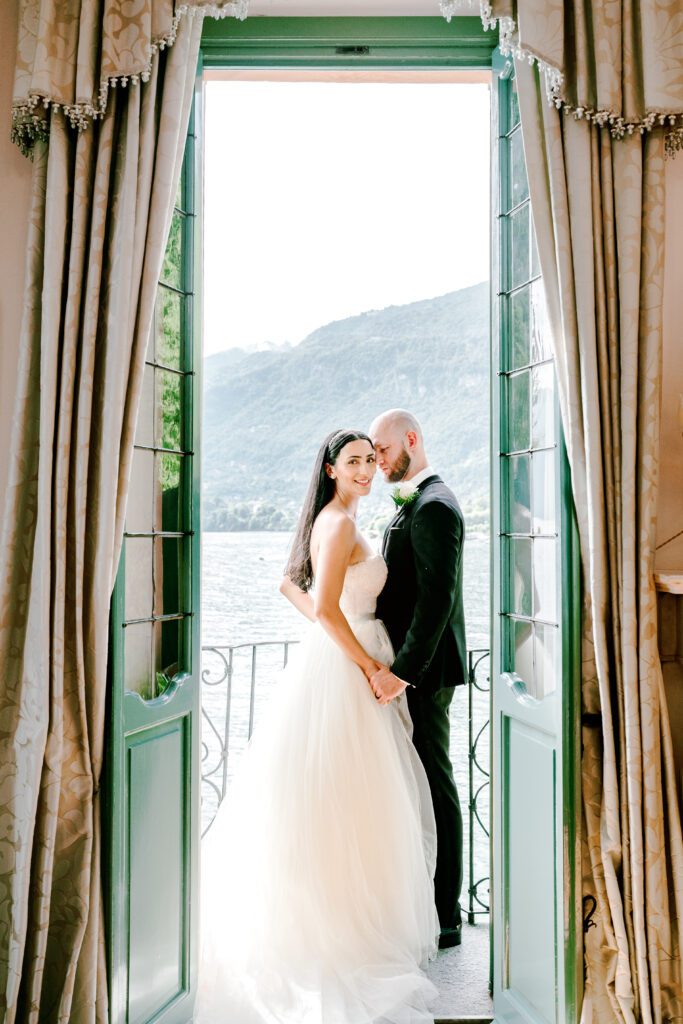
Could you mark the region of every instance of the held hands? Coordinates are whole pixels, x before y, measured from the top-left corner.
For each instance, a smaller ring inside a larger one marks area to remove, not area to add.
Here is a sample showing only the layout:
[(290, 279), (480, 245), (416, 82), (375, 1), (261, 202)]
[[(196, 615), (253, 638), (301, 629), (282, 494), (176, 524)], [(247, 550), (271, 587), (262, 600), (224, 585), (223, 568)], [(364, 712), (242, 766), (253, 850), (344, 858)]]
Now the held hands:
[(388, 666), (382, 665), (378, 665), (375, 671), (368, 677), (370, 685), (379, 703), (383, 705), (387, 704), (401, 694), (406, 688), (408, 684), (392, 673)]

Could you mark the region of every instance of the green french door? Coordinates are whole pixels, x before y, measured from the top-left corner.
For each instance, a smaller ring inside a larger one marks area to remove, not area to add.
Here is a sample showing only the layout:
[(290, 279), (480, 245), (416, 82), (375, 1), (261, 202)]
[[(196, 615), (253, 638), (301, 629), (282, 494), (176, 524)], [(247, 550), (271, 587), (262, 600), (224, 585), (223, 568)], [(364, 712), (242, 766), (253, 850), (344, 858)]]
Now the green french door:
[[(576, 680), (579, 591), (576, 539), (528, 193), (514, 78), (509, 63), (494, 60), (492, 162), (494, 173), (492, 348), (493, 499), (492, 620), (492, 970), (495, 1014), (498, 1024), (562, 1024), (576, 1020), (580, 985), (581, 937), (576, 878), (579, 808)], [(198, 87), (178, 196), (159, 288), (155, 332), (149, 348), (136, 443), (124, 548), (112, 602), (110, 671), (112, 700), (107, 781), (107, 920), (112, 1024), (185, 1024), (191, 1020), (197, 971), (200, 763), (200, 597), (199, 452), (201, 343), (199, 326), (201, 149), (195, 127), (201, 123), (201, 92)], [(206, 21), (203, 46), (210, 65), (276, 66), (284, 29), (293, 36), (282, 63), (348, 66), (350, 47), (355, 64), (397, 66), (397, 51), (410, 66), (491, 68), (491, 41), (476, 19), (387, 19), (319, 19), (255, 19), (242, 23)], [(300, 54), (301, 31), (320, 37), (318, 63), (310, 46)], [(423, 35), (414, 43), (417, 22)]]
[(201, 155), (195, 126), (201, 122), (201, 84), (198, 80), (181, 176), (156, 301), (154, 330), (148, 345), (126, 517), (124, 544), (112, 601), (110, 659), (112, 698), (107, 783), (109, 861), (106, 872), (108, 896), (108, 940), (111, 1024), (185, 1024), (191, 1019), (195, 985), (200, 821), (199, 795), (200, 787), (199, 457), (201, 339), (199, 327), (198, 264), (201, 248), (196, 185), (201, 181)]
[(502, 1024), (562, 1024), (578, 1019), (581, 954), (580, 915), (575, 904), (579, 812), (577, 778), (576, 689), (579, 583), (570, 487), (558, 407), (554, 367), (531, 212), (516, 87), (511, 63), (493, 61), (493, 152), (492, 467), (493, 480), (492, 751), (493, 807), (492, 833), (493, 983), (495, 1019)]

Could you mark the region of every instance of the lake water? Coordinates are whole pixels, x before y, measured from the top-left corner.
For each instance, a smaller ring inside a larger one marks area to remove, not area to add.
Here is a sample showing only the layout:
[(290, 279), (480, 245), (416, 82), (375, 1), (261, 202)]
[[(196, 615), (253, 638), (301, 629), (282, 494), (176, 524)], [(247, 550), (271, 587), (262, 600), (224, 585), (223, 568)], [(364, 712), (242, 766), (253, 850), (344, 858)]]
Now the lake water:
[[(252, 725), (257, 728), (259, 718), (277, 681), (284, 659), (284, 641), (300, 640), (308, 623), (278, 591), (292, 535), (278, 532), (250, 532), (246, 533), (203, 533), (202, 540), (202, 646), (218, 649), (203, 652), (202, 675), (204, 775), (213, 770), (210, 780), (203, 784), (202, 823), (205, 830), (212, 818), (225, 782), (232, 775), (247, 742), (250, 722), (250, 699), (253, 679), (255, 700)], [(489, 542), (486, 536), (467, 536), (464, 551), (464, 595), (468, 649), (489, 648)], [(467, 687), (458, 687), (451, 708), (451, 754), (465, 825), (465, 850), (468, 842), (468, 734), (469, 720)], [(488, 876), (488, 838), (476, 822), (474, 829), (474, 881)], [(474, 737), (489, 719), (488, 694), (474, 691), (472, 724)], [(485, 776), (475, 770), (474, 791), (485, 784), (477, 799), (477, 808), (483, 822), (488, 825), (489, 803)], [(484, 728), (477, 749), (477, 761), (487, 772), (489, 765), (488, 728)], [(233, 651), (231, 699), (228, 710), (226, 672), (227, 648), (244, 645)], [(221, 738), (229, 735), (227, 766), (221, 760)], [(487, 687), (488, 661), (484, 659), (478, 677), (480, 684)], [(466, 854), (463, 896), (465, 901), (469, 874)], [(482, 885), (482, 897), (487, 900), (487, 884)], [(252, 643), (261, 645), (253, 652)]]

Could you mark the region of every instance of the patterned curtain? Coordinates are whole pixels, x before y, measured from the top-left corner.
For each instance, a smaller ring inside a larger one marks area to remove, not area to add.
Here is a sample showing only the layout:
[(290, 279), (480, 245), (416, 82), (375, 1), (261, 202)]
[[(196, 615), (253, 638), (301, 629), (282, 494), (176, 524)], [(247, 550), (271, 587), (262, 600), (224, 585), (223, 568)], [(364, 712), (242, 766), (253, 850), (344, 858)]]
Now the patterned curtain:
[[(584, 1024), (669, 1022), (683, 1018), (683, 995), (680, 944), (683, 921), (683, 843), (668, 711), (658, 650), (654, 560), (662, 354), (662, 298), (664, 263), (664, 156), (683, 143), (683, 3), (679, 0), (645, 0), (637, 4), (548, 0), (495, 0), (481, 7), (485, 24), (499, 23), (502, 51), (515, 57), (521, 120), (533, 215), (555, 349), (559, 390), (580, 534), (584, 585), (582, 692), (583, 888), (586, 907), (595, 907), (585, 938)], [(459, 5), (457, 0), (443, 0), (442, 9), (448, 17)]]
[(21, 0), (13, 97), (13, 139), (28, 155), (37, 139), (49, 137), (49, 111), (61, 111), (72, 127), (83, 129), (106, 114), (111, 91), (149, 82), (155, 55), (174, 44), (181, 21), (185, 15), (206, 14), (221, 18), (231, 15), (243, 20), (247, 16), (248, 0), (139, 0), (103, 4), (95, 0), (72, 0), (68, 3), (48, 0)]
[(8, 1024), (106, 1024), (108, 1009), (101, 883), (100, 787), (106, 707), (109, 603), (120, 552), (137, 409), (156, 292), (181, 166), (193, 92), (204, 9), (191, 18), (168, 0), (111, 4), (22, 0), (14, 106), (14, 138), (34, 161), (19, 369), (0, 560), (0, 1018)]
[[(534, 61), (540, 69), (549, 101), (583, 119), (608, 128), (614, 136), (620, 137), (666, 125), (669, 150), (683, 147), (683, 0), (642, 0), (636, 3), (608, 2), (601, 0), (481, 0), (480, 9), (485, 27), (499, 26), (501, 52)], [(448, 20), (458, 9), (472, 7), (472, 0), (440, 0), (441, 11)]]
[(545, 102), (537, 67), (517, 62), (518, 91), (534, 221), (557, 356), (558, 381), (580, 533), (585, 593), (582, 686), (583, 891), (586, 904), (597, 906), (585, 938), (586, 982), (583, 1021), (665, 1022), (683, 1015), (680, 939), (683, 922), (683, 850), (670, 727), (657, 644), (657, 601), (653, 575), (654, 566), (662, 351), (662, 307), (664, 239), (664, 139), (661, 130), (619, 138)]

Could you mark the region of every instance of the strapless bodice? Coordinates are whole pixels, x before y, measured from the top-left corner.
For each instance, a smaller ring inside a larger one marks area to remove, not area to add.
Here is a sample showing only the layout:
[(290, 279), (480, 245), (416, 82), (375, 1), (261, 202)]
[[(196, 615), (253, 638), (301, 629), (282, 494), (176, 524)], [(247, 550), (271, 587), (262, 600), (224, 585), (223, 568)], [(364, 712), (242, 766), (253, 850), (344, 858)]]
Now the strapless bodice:
[(377, 599), (385, 584), (387, 576), (387, 567), (382, 555), (377, 554), (348, 566), (340, 599), (340, 607), (345, 616), (351, 620), (355, 620), (374, 617)]

